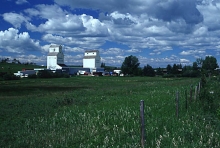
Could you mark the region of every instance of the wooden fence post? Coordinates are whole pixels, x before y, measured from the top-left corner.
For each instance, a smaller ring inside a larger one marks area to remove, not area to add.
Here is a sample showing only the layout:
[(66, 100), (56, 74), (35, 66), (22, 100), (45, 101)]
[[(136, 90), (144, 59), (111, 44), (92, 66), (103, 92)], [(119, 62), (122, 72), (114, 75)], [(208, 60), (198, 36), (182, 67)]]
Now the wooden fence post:
[(185, 90), (185, 105), (186, 111), (188, 108), (188, 101), (187, 94), (187, 90)]
[(176, 115), (178, 119), (179, 116), (179, 92), (177, 90), (176, 95)]
[(141, 146), (144, 148), (145, 144), (145, 137), (146, 139), (145, 134), (145, 130), (144, 115), (144, 102), (142, 99), (140, 102), (140, 116), (141, 130), (140, 128), (141, 132)]
[(196, 84), (195, 89), (194, 100), (196, 100), (197, 96), (197, 94), (198, 86)]
[(192, 84), (190, 87), (190, 102), (192, 102)]
[(198, 94), (200, 94), (201, 84), (201, 82), (199, 82), (198, 87)]

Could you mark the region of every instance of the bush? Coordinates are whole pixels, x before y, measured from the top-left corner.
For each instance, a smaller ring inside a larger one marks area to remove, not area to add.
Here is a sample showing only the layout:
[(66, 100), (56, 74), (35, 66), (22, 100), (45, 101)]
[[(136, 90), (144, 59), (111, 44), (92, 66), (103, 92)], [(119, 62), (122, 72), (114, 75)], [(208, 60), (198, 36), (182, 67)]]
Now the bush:
[(28, 75), (28, 78), (34, 79), (32, 78), (37, 78), (37, 75), (35, 74), (30, 74), (32, 75)]
[(7, 74), (3, 75), (2, 79), (3, 77), (3, 80), (19, 80), (20, 78), (20, 77), (13, 75), (15, 74), (9, 73), (5, 73)]
[(39, 71), (38, 73), (38, 77), (41, 78), (53, 78), (52, 72), (47, 70), (42, 70), (44, 71)]
[(201, 79), (201, 84), (202, 88), (200, 93), (199, 95), (202, 105), (202, 106), (204, 110), (204, 112), (208, 112), (216, 114), (216, 110), (218, 115), (219, 114), (220, 116), (219, 107), (219, 102), (220, 104), (219, 98), (220, 100), (219, 96), (220, 96), (218, 85), (219, 85), (219, 82), (215, 80), (211, 80), (211, 79), (207, 81), (205, 78), (205, 75), (203, 75), (203, 77)]
[(182, 75), (184, 77), (196, 77), (200, 76), (200, 72), (198, 71), (190, 70), (185, 71)]
[[(43, 71), (39, 71), (38, 76), (40, 78), (69, 78), (70, 77), (69, 74), (60, 72), (56, 72), (54, 73), (51, 71), (45, 70)], [(34, 76), (33, 78), (35, 78)]]

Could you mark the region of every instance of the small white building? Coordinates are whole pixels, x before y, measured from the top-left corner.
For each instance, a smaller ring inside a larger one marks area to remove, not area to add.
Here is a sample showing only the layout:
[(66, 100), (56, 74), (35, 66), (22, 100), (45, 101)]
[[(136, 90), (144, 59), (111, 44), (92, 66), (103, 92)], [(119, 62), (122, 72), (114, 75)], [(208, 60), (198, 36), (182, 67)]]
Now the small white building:
[(49, 52), (47, 56), (47, 69), (55, 70), (58, 69), (62, 69), (62, 67), (66, 67), (66, 65), (64, 63), (64, 55), (62, 50), (62, 46), (60, 45), (51, 45), (49, 48)]
[(93, 68), (97, 69), (95, 68), (100, 68), (101, 66), (101, 59), (99, 53), (99, 51), (97, 50), (87, 50), (86, 52), (85, 50), (83, 61), (83, 68)]

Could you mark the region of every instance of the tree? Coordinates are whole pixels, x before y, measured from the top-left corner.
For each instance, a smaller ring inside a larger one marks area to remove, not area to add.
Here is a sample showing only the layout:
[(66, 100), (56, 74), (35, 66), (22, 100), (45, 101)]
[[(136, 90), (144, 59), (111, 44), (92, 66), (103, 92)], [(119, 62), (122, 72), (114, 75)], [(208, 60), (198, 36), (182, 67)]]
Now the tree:
[(171, 74), (172, 70), (172, 67), (169, 63), (166, 68), (167, 70), (167, 74)]
[(197, 62), (193, 62), (193, 67), (192, 67), (194, 71), (197, 71), (198, 69), (198, 63)]
[(177, 65), (175, 64), (174, 63), (172, 70), (172, 74), (178, 74), (178, 69), (179, 69)]
[(206, 57), (202, 64), (202, 69), (208, 71), (209, 72), (213, 72), (214, 70), (214, 69), (218, 68), (217, 59), (215, 57), (211, 56), (206, 56)]
[(159, 67), (158, 69), (157, 67), (156, 75), (163, 75), (163, 70)]
[(101, 65), (102, 68), (105, 68), (105, 63), (102, 62)]
[(125, 57), (125, 59), (123, 63), (122, 62), (121, 70), (123, 74), (128, 75), (126, 74), (131, 75), (138, 75), (139, 67), (140, 64), (138, 58), (135, 56), (129, 55), (131, 56)]
[(20, 61), (15, 58), (12, 60), (12, 63), (19, 64), (21, 64)]
[(147, 66), (144, 66), (143, 71), (143, 75), (146, 76), (154, 77), (155, 76), (155, 72), (153, 68), (149, 65), (147, 63)]
[(1, 59), (1, 63), (7, 63), (9, 60), (9, 58), (4, 58), (6, 59)]
[(196, 62), (199, 68), (201, 68), (204, 60), (202, 58), (198, 58), (197, 57)]

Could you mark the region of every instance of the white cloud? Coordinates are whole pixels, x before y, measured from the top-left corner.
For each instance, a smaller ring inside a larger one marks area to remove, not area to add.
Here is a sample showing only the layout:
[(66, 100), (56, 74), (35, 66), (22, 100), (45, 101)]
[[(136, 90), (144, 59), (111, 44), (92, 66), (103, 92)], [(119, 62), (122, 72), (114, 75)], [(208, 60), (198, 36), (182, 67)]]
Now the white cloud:
[(26, 0), (17, 0), (16, 3), (16, 4), (20, 5), (24, 4), (29, 2)]
[(190, 63), (190, 60), (186, 59), (180, 59), (180, 62), (183, 63)]
[(49, 34), (47, 34), (43, 36), (42, 39), (50, 43), (60, 44), (62, 45), (75, 46), (86, 49), (95, 49), (99, 47), (100, 45), (104, 44), (105, 40), (104, 39), (100, 39), (98, 36), (97, 38), (95, 37), (91, 38), (87, 37), (76, 38), (72, 37), (66, 37)]
[(82, 65), (83, 63), (83, 59), (82, 61), (83, 57), (83, 52), (82, 54), (72, 55), (64, 55), (65, 57), (65, 61), (64, 62), (69, 64), (67, 65)]
[(73, 47), (73, 48), (68, 46), (64, 46), (64, 51), (67, 52), (78, 52), (83, 53), (85, 50), (83, 48), (77, 47)]
[(130, 50), (125, 50), (125, 52), (130, 53), (137, 53), (142, 52), (138, 49), (128, 49)]
[(21, 53), (25, 51), (32, 51), (41, 50), (41, 48), (38, 41), (31, 39), (28, 32), (19, 33), (18, 29), (10, 28), (9, 29), (4, 31), (0, 31), (0, 48), (9, 52), (12, 52)]
[(202, 50), (186, 50), (188, 51), (183, 51), (178, 54), (182, 55), (186, 55), (184, 56), (190, 55), (194, 55), (203, 54), (206, 52)]
[(104, 49), (102, 54), (105, 55), (122, 55), (124, 51), (122, 49), (118, 48), (110, 48), (106, 50), (105, 51)]
[(205, 26), (207, 26), (208, 29), (214, 31), (214, 30), (218, 30), (220, 29), (219, 22), (220, 24), (220, 20), (216, 18), (219, 18), (220, 10), (220, 2), (218, 1), (212, 1), (210, 2), (209, 0), (209, 3), (202, 5), (198, 5), (197, 7), (199, 11), (200, 11), (204, 18), (204, 22), (203, 22)]
[[(99, 47), (103, 44), (105, 40), (111, 40), (126, 45), (132, 49), (145, 49), (145, 48), (157, 50), (162, 50), (157, 52), (172, 50), (171, 46), (180, 46), (189, 48), (193, 48), (193, 46), (201, 46), (204, 44), (217, 44), (211, 41), (210, 43), (211, 38), (204, 39), (202, 36), (207, 36), (207, 27), (203, 25), (194, 25), (195, 22), (191, 22), (187, 11), (181, 12), (184, 17), (174, 16), (171, 17), (172, 21), (167, 21), (168, 18), (160, 18), (163, 16), (158, 16), (161, 12), (159, 14), (159, 8), (168, 9), (163, 11), (173, 10), (175, 8), (169, 6), (164, 3), (157, 0), (146, 2), (140, 0), (136, 2), (127, 1), (125, 5), (126, 10), (130, 10), (127, 3), (132, 4), (136, 8), (140, 8), (139, 4), (143, 5), (142, 8), (146, 8), (146, 12), (142, 9), (137, 10), (144, 13), (138, 13), (132, 9), (131, 13), (125, 12), (117, 8), (118, 2), (114, 1), (105, 3), (111, 3), (117, 7), (115, 8), (110, 8), (100, 5), (104, 2), (100, 2), (93, 0), (98, 7), (110, 10), (108, 14), (102, 18), (106, 19), (97, 19), (85, 14), (77, 15), (63, 9), (57, 5), (38, 5), (34, 8), (25, 10), (25, 12), (32, 20), (36, 18), (42, 19), (43, 23), (36, 25), (33, 21), (22, 19), (22, 15), (20, 15), (20, 23), (10, 21), (19, 28), (21, 23), (26, 21), (26, 27), (30, 30), (53, 35), (53, 41), (51, 36), (48, 41), (45, 34), (43, 38), (46, 42), (58, 41), (60, 36), (63, 44), (74, 45), (78, 45), (82, 48), (89, 48), (87, 43), (84, 45), (80, 43), (73, 44), (73, 41), (83, 42), (87, 38), (86, 43), (90, 39), (94, 41), (95, 39), (95, 48)], [(69, 4), (70, 7), (74, 3), (74, 8), (83, 5), (82, 1), (78, 2), (66, 1), (65, 2), (55, 1), (59, 4), (64, 5)], [(186, 1), (181, 8), (186, 6), (186, 4), (194, 4), (189, 8), (195, 11), (195, 17), (201, 17), (193, 2)], [(158, 12), (154, 12), (147, 14), (148, 11), (153, 11), (150, 6), (154, 6), (155, 4)], [(93, 3), (88, 2), (88, 4), (81, 8), (97, 7), (92, 4)], [(177, 6), (181, 5), (173, 0), (168, 2)], [(62, 41), (66, 38), (69, 42)], [(144, 3), (150, 4), (146, 7)], [(67, 37), (71, 37), (73, 39), (68, 39)], [(189, 33), (193, 33), (190, 37)], [(164, 49), (169, 47), (170, 49)], [(187, 24), (187, 22), (192, 24)]]
[(12, 24), (15, 28), (20, 28), (22, 23), (27, 22), (28, 19), (29, 21), (28, 17), (26, 17), (21, 14), (14, 13), (10, 12), (11, 13), (4, 13), (3, 15), (3, 19), (8, 22)]
[(170, 21), (175, 20), (179, 18), (184, 20), (188, 23), (193, 24), (201, 22), (202, 18), (202, 17), (198, 10), (197, 9), (195, 0), (186, 0), (182, 1), (170, 0), (165, 1), (157, 0), (147, 0), (149, 1), (139, 0), (134, 1), (132, 0), (120, 0), (122, 1), (114, 0), (109, 1), (91, 0), (90, 1), (84, 0), (76, 1), (68, 0), (62, 1), (64, 0), (55, 0), (56, 3), (60, 5), (66, 6), (70, 6), (72, 9), (76, 8), (80, 8), (91, 9), (100, 10), (104, 12), (113, 13), (111, 12), (117, 11), (120, 13), (124, 13), (124, 14), (129, 12), (131, 14), (141, 14), (144, 12), (152, 16), (166, 21)]
[(75, 36), (90, 36), (88, 37), (95, 36), (100, 37), (107, 36), (109, 35), (108, 31), (109, 31), (105, 24), (99, 21), (99, 20), (85, 14), (79, 15), (72, 14), (60, 8), (59, 6), (55, 5), (39, 5), (34, 9), (28, 9), (24, 11), (29, 14), (33, 19), (34, 15), (44, 19), (46, 21), (38, 26), (37, 26), (31, 23), (27, 23), (28, 30), (29, 29), (33, 31), (44, 32), (53, 34), (57, 35), (68, 36), (72, 37)]
[(206, 26), (201, 26), (203, 27), (200, 27), (193, 32), (194, 35), (198, 36), (207, 35), (208, 30)]

